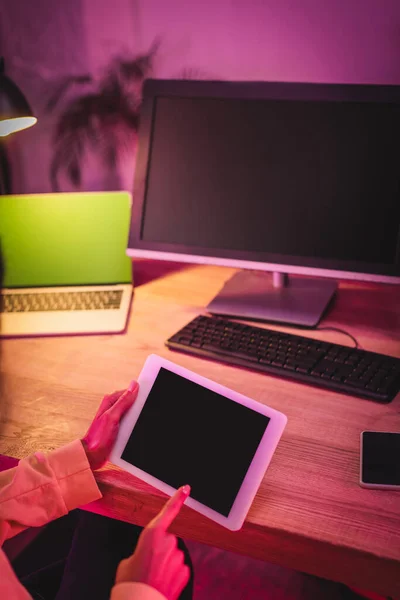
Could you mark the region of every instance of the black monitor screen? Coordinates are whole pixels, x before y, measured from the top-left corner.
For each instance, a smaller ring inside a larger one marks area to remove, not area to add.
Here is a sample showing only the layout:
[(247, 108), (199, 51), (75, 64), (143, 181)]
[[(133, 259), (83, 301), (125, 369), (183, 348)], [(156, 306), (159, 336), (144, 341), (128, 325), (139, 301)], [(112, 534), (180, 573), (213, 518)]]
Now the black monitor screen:
[(188, 483), (191, 487), (191, 497), (227, 517), (270, 420), (268, 417), (169, 371), (161, 368), (121, 457), (128, 462), (175, 488)]
[(215, 97), (157, 97), (154, 103), (141, 235), (142, 242), (171, 244), (194, 249), (205, 248), (216, 257), (227, 250), (232, 257), (245, 258), (245, 253), (278, 263), (343, 268), (356, 271), (361, 264), (372, 272), (393, 272), (393, 265), (398, 264), (400, 211), (400, 104), (393, 102), (216, 98)]

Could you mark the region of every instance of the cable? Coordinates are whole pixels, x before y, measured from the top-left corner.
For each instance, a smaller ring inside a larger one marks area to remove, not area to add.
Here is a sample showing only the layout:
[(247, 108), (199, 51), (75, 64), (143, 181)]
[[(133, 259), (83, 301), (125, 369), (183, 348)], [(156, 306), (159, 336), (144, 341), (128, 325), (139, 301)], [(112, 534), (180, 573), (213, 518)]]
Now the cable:
[(333, 331), (341, 333), (347, 336), (353, 341), (355, 349), (361, 349), (359, 344), (356, 338), (351, 334), (346, 331), (339, 328), (333, 327), (321, 327), (316, 329), (318, 330), (316, 331)]

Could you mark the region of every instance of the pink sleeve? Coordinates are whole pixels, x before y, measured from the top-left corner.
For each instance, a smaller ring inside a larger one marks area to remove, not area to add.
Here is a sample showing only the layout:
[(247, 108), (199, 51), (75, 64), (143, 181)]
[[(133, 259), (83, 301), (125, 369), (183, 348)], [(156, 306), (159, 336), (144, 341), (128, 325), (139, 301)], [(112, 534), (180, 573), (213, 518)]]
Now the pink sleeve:
[(20, 461), (17, 467), (0, 472), (0, 546), (7, 539), (12, 537), (28, 527), (39, 527), (65, 514), (77, 507), (100, 498), (101, 495), (88, 462), (82, 443), (78, 440), (71, 443), (47, 455), (38, 452), (31, 456)]
[(120, 583), (113, 587), (111, 594), (110, 600), (166, 600), (166, 597), (154, 588), (144, 583), (130, 583)]

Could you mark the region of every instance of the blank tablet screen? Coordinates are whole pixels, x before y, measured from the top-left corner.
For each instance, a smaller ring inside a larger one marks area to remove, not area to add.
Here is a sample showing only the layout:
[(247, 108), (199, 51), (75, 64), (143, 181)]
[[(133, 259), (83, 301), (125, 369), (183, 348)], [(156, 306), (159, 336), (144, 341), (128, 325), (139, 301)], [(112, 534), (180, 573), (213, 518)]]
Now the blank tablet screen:
[(228, 516), (244, 478), (270, 420), (265, 416), (165, 369), (161, 367), (159, 372), (122, 454), (122, 459), (175, 488), (190, 483), (192, 498), (223, 515)]

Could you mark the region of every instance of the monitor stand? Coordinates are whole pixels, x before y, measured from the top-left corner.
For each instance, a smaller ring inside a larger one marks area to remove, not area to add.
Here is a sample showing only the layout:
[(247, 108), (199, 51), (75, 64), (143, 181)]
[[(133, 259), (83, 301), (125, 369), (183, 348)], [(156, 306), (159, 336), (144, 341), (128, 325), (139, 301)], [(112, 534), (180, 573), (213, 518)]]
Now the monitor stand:
[(317, 325), (337, 289), (337, 281), (293, 276), (289, 278), (286, 274), (276, 272), (272, 274), (259, 271), (239, 271), (228, 280), (220, 292), (207, 307), (208, 312), (219, 315), (232, 316), (240, 318), (277, 322), (312, 328)]

